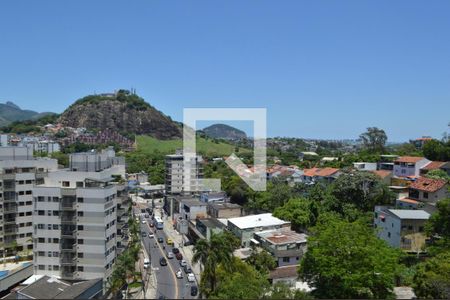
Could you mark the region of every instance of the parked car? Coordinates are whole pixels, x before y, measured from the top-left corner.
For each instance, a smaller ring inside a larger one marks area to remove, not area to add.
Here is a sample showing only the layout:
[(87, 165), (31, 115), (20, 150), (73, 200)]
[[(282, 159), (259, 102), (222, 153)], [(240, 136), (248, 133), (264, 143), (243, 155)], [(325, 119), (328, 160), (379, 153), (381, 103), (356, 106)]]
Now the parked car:
[(145, 218), (149, 218), (149, 214), (145, 214), (145, 216), (144, 214)]
[(142, 224), (146, 224), (147, 222), (144, 218), (142, 221)]
[(198, 290), (197, 286), (193, 285), (192, 287), (191, 285), (191, 296), (196, 296), (198, 292)]
[(180, 259), (180, 266), (183, 267), (187, 265), (187, 264), (186, 260), (182, 259), (181, 261)]
[(175, 255), (176, 254), (180, 252), (178, 248), (177, 249), (176, 247), (172, 249), (172, 251)]
[(179, 252), (176, 254), (175, 255), (176, 259), (178, 260), (182, 260), (183, 258), (182, 254)]
[(150, 262), (148, 258), (146, 258), (145, 257), (144, 262), (143, 266), (144, 264), (144, 269), (146, 269), (150, 266)]
[(161, 237), (157, 237), (159, 238), (157, 239), (158, 243), (163, 243), (164, 241), (165, 240)]
[(145, 209), (141, 209), (141, 213), (145, 213)]
[(173, 240), (171, 238), (167, 238), (166, 242), (167, 244), (168, 245), (173, 246), (174, 244)]
[(154, 223), (153, 222), (149, 222), (150, 227), (154, 227)]
[(154, 238), (154, 234), (153, 233), (149, 233), (148, 236), (150, 238)]
[(183, 273), (181, 269), (179, 269), (176, 273), (176, 277), (179, 279), (183, 278)]
[(168, 250), (166, 254), (167, 258), (169, 259), (173, 259), (174, 258), (174, 254), (170, 251)]
[(160, 260), (160, 265), (163, 266), (167, 266), (167, 260), (163, 257), (161, 257)]
[(191, 273), (192, 273), (192, 270), (190, 266), (186, 264), (184, 267), (184, 270), (186, 274)]
[(187, 276), (188, 282), (195, 282), (195, 275), (192, 273), (188, 273)]
[(142, 237), (146, 237), (147, 235), (147, 233), (146, 232), (142, 232), (141, 235)]

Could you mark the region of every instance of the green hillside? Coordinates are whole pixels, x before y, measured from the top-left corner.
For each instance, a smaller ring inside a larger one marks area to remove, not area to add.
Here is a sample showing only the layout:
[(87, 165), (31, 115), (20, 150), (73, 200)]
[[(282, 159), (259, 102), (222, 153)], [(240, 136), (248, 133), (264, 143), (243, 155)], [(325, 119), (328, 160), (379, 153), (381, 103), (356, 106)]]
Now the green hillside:
[[(137, 143), (138, 147), (137, 150), (146, 153), (152, 153), (157, 151), (163, 154), (169, 154), (174, 153), (177, 149), (181, 149), (183, 145), (182, 139), (163, 140), (159, 140), (155, 138), (148, 136), (144, 136), (140, 135), (142, 136), (137, 136)], [(204, 155), (210, 156), (227, 156), (235, 151), (235, 146), (227, 143), (221, 142), (217, 142), (214, 140), (197, 137), (197, 152)], [(239, 149), (240, 153), (250, 152), (250, 149)]]

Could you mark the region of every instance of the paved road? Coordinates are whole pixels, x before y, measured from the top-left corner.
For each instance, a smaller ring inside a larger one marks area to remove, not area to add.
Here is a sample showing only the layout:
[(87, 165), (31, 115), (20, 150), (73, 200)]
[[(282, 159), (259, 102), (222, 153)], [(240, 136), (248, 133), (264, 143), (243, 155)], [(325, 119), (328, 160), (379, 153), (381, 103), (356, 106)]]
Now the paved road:
[[(148, 223), (149, 219), (147, 219), (147, 223), (144, 224), (140, 221), (141, 228), (141, 232), (145, 232), (146, 236), (142, 237), (145, 247), (151, 258), (151, 262), (152, 272), (156, 272), (157, 282), (157, 289), (156, 296), (158, 297), (162, 296), (169, 299), (188, 299), (195, 298), (190, 295), (190, 286), (195, 284), (187, 281), (186, 275), (183, 271), (184, 278), (180, 279), (177, 279), (175, 273), (180, 267), (179, 262), (176, 258), (171, 259), (167, 259), (169, 265), (165, 266), (161, 266), (159, 262), (161, 257), (166, 257), (165, 251), (172, 248), (165, 243), (167, 236), (163, 230), (157, 230), (153, 227), (152, 229)], [(164, 237), (164, 243), (160, 244), (156, 242), (158, 237)], [(141, 213), (140, 209), (143, 205), (135, 207), (135, 213), (137, 214)], [(155, 238), (149, 238), (148, 235), (150, 232), (154, 234)]]

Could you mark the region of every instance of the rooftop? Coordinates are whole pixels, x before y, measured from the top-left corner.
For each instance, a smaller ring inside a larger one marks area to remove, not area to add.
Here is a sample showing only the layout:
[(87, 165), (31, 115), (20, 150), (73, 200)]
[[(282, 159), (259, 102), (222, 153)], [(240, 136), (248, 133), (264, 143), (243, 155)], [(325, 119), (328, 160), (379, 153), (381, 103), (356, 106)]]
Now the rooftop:
[(238, 209), (243, 208), (238, 204), (226, 202), (217, 202), (215, 203), (210, 203), (209, 205), (215, 209), (219, 210), (222, 209)]
[(203, 219), (197, 219), (196, 222), (199, 222), (205, 225), (206, 227), (211, 228), (222, 228), (226, 227), (223, 223), (214, 218), (205, 218)]
[(310, 177), (318, 176), (323, 177), (331, 176), (339, 171), (339, 169), (335, 168), (325, 167), (327, 168), (318, 168), (304, 169), (304, 175)]
[(447, 162), (435, 161), (431, 161), (431, 162), (422, 168), (422, 170), (432, 170), (439, 169), (445, 165), (446, 163)]
[(264, 214), (252, 215), (241, 217), (232, 218), (228, 219), (228, 223), (232, 223), (241, 229), (245, 229), (259, 227), (266, 227), (280, 225), (290, 224), (291, 223), (274, 217), (271, 213), (266, 213)]
[(269, 275), (269, 278), (274, 279), (288, 278), (292, 277), (296, 277), (298, 276), (297, 269), (298, 266), (296, 265), (291, 265), (289, 266), (279, 267), (271, 271)]
[(370, 171), (379, 177), (382, 178), (386, 178), (386, 177), (391, 175), (392, 173), (391, 171), (385, 170), (372, 170), (374, 171)]
[(189, 207), (194, 206), (207, 206), (208, 204), (199, 200), (194, 198), (189, 198), (191, 199), (181, 199), (180, 202), (185, 205)]
[(23, 294), (31, 298), (38, 299), (74, 299), (81, 295), (85, 291), (102, 280), (102, 278), (94, 279), (80, 282), (76, 283), (72, 283), (57, 279), (54, 277), (44, 276), (37, 280), (26, 287), (18, 291), (19, 294)]
[(447, 183), (447, 181), (442, 179), (435, 179), (423, 177), (419, 177), (418, 179), (413, 182), (410, 186), (411, 189), (415, 189), (427, 192), (435, 192), (443, 188)]
[(389, 209), (388, 211), (396, 216), (401, 219), (410, 219), (421, 220), (425, 220), (429, 219), (430, 215), (430, 214), (423, 210), (418, 210), (400, 209)]
[(402, 156), (395, 160), (395, 162), (411, 163), (415, 163), (424, 159), (425, 159), (424, 157), (408, 156)]
[(272, 244), (279, 245), (283, 244), (298, 243), (305, 243), (307, 240), (307, 235), (302, 233), (298, 233), (287, 228), (282, 228), (284, 229), (274, 230), (270, 230), (256, 233), (256, 235), (266, 240)]

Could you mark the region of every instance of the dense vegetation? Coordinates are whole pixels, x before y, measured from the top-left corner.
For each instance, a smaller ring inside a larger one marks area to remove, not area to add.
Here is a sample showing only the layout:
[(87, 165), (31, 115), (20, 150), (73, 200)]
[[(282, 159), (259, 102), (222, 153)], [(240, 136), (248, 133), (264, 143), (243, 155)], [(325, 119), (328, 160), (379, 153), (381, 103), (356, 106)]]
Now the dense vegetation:
[(35, 120), (16, 121), (9, 124), (1, 128), (0, 129), (1, 132), (6, 133), (24, 134), (29, 133), (41, 133), (41, 127), (47, 124), (51, 123), (55, 123), (58, 117), (58, 114), (48, 114), (44, 116)]
[(128, 108), (133, 109), (140, 110), (144, 110), (150, 108), (154, 108), (142, 98), (135, 94), (127, 90), (120, 89), (115, 95), (107, 95), (103, 94), (95, 95), (89, 95), (82, 98), (76, 101), (70, 106), (69, 105), (69, 109), (73, 107), (78, 105), (93, 104), (97, 104), (103, 101), (111, 100), (115, 100), (126, 104)]

